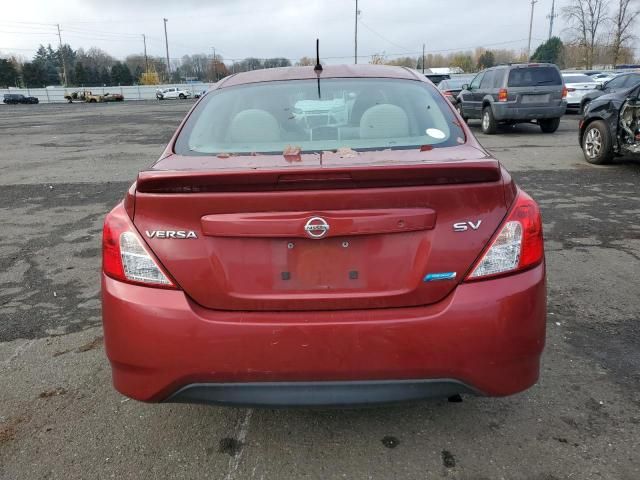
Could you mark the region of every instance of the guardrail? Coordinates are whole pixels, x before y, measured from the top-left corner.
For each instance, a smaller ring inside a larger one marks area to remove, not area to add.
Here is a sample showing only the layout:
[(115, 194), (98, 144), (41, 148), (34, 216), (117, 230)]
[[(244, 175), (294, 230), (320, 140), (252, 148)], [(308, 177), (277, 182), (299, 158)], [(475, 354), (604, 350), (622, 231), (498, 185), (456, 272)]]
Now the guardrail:
[(108, 93), (117, 94), (122, 94), (125, 100), (151, 100), (156, 99), (156, 90), (174, 87), (178, 87), (189, 91), (193, 94), (201, 92), (210, 88), (214, 83), (201, 83), (179, 84), (145, 85), (120, 86), (104, 87), (66, 87), (30, 88), (18, 88), (0, 89), (0, 103), (2, 100), (3, 95), (9, 93), (37, 97), (40, 103), (59, 103), (66, 102), (64, 96), (75, 91), (88, 90), (95, 94), (104, 94)]

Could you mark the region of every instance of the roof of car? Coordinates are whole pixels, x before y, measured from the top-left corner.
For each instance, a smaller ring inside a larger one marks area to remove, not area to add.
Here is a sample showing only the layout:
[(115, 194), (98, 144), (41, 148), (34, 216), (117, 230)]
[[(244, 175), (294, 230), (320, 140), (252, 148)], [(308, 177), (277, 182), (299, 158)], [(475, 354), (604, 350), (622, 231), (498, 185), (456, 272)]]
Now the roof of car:
[[(320, 79), (335, 78), (390, 78), (422, 81), (422, 77), (410, 69), (404, 67), (380, 65), (363, 64), (361, 65), (325, 65), (320, 75)], [(317, 79), (317, 74), (312, 65), (303, 67), (290, 67), (263, 69), (239, 73), (226, 78), (220, 82), (218, 88), (223, 88), (238, 85), (253, 83), (277, 81), (294, 80)]]

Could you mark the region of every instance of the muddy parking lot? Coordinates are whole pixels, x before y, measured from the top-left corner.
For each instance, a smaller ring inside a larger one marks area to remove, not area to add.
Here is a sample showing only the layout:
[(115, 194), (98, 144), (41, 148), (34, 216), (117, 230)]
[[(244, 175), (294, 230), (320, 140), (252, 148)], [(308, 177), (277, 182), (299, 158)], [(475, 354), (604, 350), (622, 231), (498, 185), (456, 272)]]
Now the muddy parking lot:
[(444, 478), (479, 480), (640, 479), (640, 162), (622, 161), (604, 168), (586, 164), (576, 143), (577, 117), (567, 116), (556, 134), (544, 136), (536, 126), (521, 126), (487, 138), (473, 127), (481, 142), (506, 165), (520, 184), (541, 204), (546, 231), (549, 307), (547, 343), (539, 385), (524, 393), (503, 399), (465, 398), (460, 404), (439, 400), (373, 409), (337, 410), (256, 410), (183, 405), (148, 405), (124, 398), (113, 390), (102, 343), (99, 295), (100, 241), (102, 217), (122, 196), (137, 172), (156, 158), (192, 102), (0, 106), (0, 479), (162, 478), (207, 479), (421, 479)]

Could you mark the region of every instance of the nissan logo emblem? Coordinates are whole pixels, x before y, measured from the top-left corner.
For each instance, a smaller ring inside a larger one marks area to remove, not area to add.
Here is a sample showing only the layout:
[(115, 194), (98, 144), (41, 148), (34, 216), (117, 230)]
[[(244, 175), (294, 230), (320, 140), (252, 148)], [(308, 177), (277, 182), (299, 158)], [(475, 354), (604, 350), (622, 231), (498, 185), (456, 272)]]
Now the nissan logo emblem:
[(330, 229), (328, 222), (324, 219), (320, 217), (313, 217), (307, 221), (304, 227), (304, 229), (308, 236), (314, 239), (319, 239), (325, 237), (328, 233)]

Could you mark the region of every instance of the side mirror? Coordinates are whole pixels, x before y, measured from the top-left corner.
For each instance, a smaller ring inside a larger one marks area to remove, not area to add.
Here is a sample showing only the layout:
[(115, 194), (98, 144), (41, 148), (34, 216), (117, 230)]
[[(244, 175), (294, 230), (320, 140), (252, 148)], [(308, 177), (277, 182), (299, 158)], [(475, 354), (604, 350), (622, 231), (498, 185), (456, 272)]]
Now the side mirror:
[(600, 83), (602, 84), (598, 84), (596, 88), (599, 90), (604, 90), (605, 86), (605, 83)]
[(461, 88), (463, 89), (461, 90), (469, 90), (469, 87), (471, 87), (467, 84), (463, 84)]

